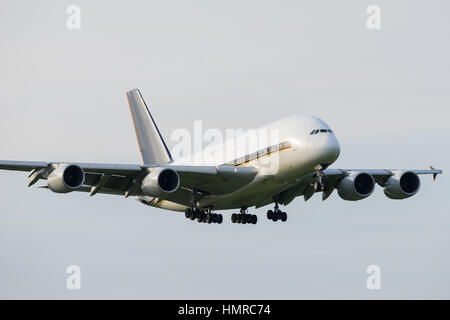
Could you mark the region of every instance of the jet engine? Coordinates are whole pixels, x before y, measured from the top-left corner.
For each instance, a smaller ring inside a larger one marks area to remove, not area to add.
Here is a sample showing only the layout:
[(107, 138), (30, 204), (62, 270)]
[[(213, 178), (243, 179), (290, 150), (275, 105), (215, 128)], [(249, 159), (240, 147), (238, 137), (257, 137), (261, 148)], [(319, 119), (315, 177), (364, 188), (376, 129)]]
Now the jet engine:
[(178, 190), (180, 183), (180, 179), (178, 173), (172, 169), (168, 168), (155, 168), (143, 179), (141, 187), (143, 192), (147, 195), (152, 196), (158, 196), (169, 193), (172, 193)]
[(50, 190), (56, 193), (68, 193), (77, 189), (83, 185), (85, 178), (85, 174), (82, 168), (76, 165), (62, 164), (55, 168), (49, 175), (47, 179), (47, 183)]
[(355, 173), (350, 175), (343, 178), (337, 187), (338, 193), (343, 200), (354, 201), (363, 199), (369, 196), (373, 193), (375, 186), (375, 182), (373, 178), (370, 174), (364, 173)]
[(407, 171), (402, 172), (397, 172), (393, 175), (387, 179), (384, 185), (384, 192), (387, 197), (391, 199), (404, 199), (412, 196), (416, 194), (420, 188), (420, 180), (417, 174), (413, 172)]

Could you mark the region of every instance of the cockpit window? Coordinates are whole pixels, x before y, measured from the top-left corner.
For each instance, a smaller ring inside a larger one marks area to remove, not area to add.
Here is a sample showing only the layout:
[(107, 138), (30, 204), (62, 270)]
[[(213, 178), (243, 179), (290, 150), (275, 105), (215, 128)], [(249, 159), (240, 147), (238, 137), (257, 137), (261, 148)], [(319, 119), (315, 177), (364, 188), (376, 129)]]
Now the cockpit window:
[(312, 130), (310, 133), (310, 135), (314, 135), (320, 132), (321, 133), (332, 133), (334, 132), (330, 129), (314, 129), (316, 130)]

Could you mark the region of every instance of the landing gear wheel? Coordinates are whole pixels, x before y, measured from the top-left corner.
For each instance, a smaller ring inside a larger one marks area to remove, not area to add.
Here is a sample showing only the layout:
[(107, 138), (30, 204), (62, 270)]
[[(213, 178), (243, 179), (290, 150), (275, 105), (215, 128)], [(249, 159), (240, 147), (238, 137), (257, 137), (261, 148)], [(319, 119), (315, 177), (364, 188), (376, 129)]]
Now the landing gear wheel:
[(218, 214), (217, 217), (217, 223), (220, 224), (223, 222), (223, 218), (222, 214)]
[(274, 212), (272, 210), (268, 210), (267, 213), (267, 217), (269, 220), (273, 220)]
[(283, 212), (279, 215), (281, 215), (281, 220), (282, 222), (286, 222), (287, 220), (287, 213), (285, 212)]
[(212, 217), (212, 221), (213, 223), (217, 223), (218, 221), (218, 215), (217, 214), (213, 214)]
[[(246, 209), (241, 209), (240, 213), (239, 214), (235, 213), (232, 214), (231, 219), (232, 223), (249, 224), (256, 224), (257, 222), (257, 216), (255, 215), (245, 213), (246, 211)], [(222, 219), (222, 217), (219, 218)]]
[(191, 208), (190, 210), (189, 208), (185, 210), (185, 218), (189, 219), (191, 215), (191, 211), (192, 213)]
[(201, 212), (196, 210), (194, 213), (194, 216), (195, 218), (199, 223), (202, 222), (201, 216)]
[(272, 216), (272, 220), (275, 222), (277, 222), (279, 218), (279, 213), (278, 212), (274, 212)]

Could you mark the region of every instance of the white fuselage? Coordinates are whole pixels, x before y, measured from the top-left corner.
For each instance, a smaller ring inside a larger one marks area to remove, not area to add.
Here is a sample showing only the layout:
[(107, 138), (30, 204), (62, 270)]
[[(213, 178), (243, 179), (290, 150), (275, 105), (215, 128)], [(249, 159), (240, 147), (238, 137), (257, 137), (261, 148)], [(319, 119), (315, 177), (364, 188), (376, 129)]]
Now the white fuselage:
[[(198, 203), (200, 207), (209, 207), (219, 210), (225, 209), (244, 208), (255, 206), (259, 207), (274, 202), (273, 197), (290, 188), (301, 183), (306, 177), (310, 177), (318, 167), (325, 167), (336, 161), (340, 152), (339, 144), (334, 134), (326, 123), (317, 117), (302, 115), (284, 118), (255, 130), (250, 130), (238, 136), (221, 143), (209, 146), (200, 152), (173, 162), (174, 165), (202, 165), (253, 166), (258, 169), (258, 173), (252, 182), (235, 192), (218, 196), (204, 196)], [(171, 210), (183, 211), (188, 207), (168, 201), (161, 203), (155, 201), (154, 206)]]

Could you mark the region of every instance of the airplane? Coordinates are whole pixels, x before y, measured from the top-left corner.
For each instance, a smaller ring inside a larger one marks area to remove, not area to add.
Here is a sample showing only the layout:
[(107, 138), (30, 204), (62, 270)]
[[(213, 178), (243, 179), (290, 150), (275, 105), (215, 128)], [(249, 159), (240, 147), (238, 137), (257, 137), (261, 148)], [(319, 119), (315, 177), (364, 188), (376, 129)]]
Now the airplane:
[[(0, 161), (0, 169), (29, 172), (28, 188), (42, 179), (48, 183), (42, 187), (57, 193), (86, 192), (93, 196), (98, 193), (136, 197), (137, 201), (149, 206), (175, 211), (184, 212), (187, 219), (209, 224), (223, 222), (223, 215), (215, 212), (229, 209), (240, 210), (231, 215), (231, 223), (256, 224), (258, 220), (257, 215), (248, 213), (248, 208), (259, 208), (274, 203), (274, 209), (267, 210), (267, 218), (274, 222), (287, 220), (287, 213), (280, 209), (280, 205), (286, 206), (299, 196), (303, 196), (306, 202), (316, 193), (322, 193), (322, 199), (326, 200), (335, 189), (342, 200), (357, 201), (369, 197), (374, 191), (376, 184), (382, 187), (386, 196), (391, 199), (405, 199), (417, 194), (421, 184), (418, 175), (431, 174), (434, 179), (443, 172), (430, 166), (430, 170), (377, 169), (333, 169), (329, 168), (340, 156), (340, 146), (335, 134), (325, 121), (313, 116), (301, 115), (286, 117), (261, 128), (265, 130), (277, 130), (276, 141), (263, 141), (248, 148), (240, 148), (236, 141), (219, 143), (212, 149), (233, 151), (216, 160), (206, 160), (206, 156), (200, 160), (184, 159), (174, 160), (139, 90), (135, 89), (126, 93), (143, 164), (109, 164), (17, 161)], [(207, 152), (207, 147), (201, 153)]]

